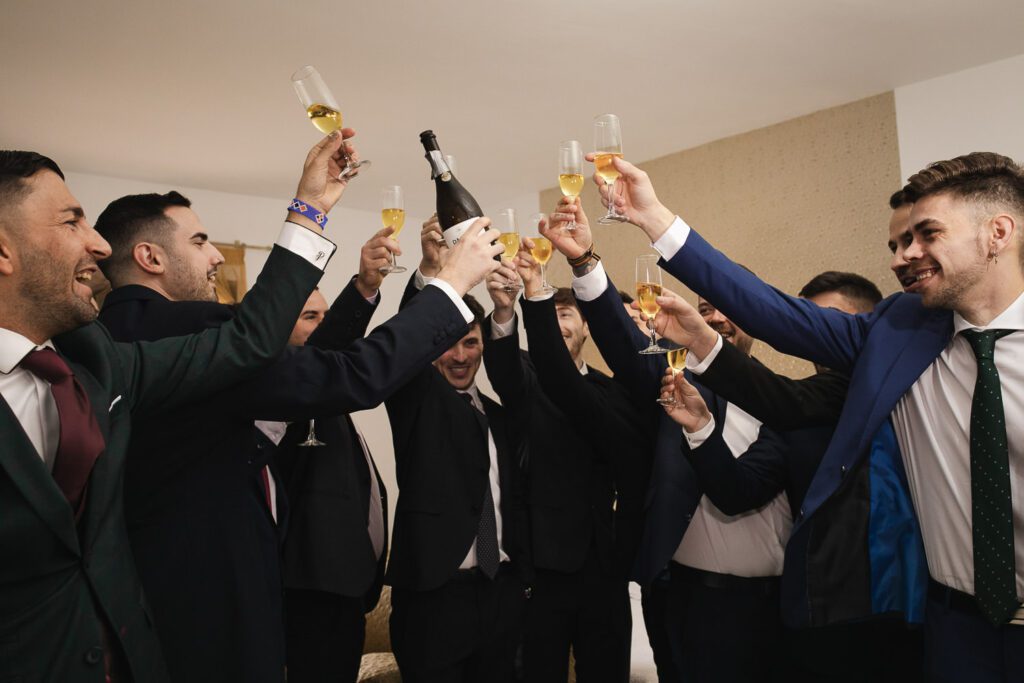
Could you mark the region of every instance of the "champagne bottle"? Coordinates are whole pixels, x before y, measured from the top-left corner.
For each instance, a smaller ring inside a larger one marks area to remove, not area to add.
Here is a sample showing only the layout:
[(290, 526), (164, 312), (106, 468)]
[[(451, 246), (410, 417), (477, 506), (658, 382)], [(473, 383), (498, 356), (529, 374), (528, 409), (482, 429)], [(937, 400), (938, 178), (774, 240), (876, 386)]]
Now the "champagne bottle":
[(420, 139), (426, 151), (426, 157), (431, 166), (432, 174), (436, 189), (436, 206), (438, 218), (445, 240), (449, 247), (453, 247), (473, 221), (483, 216), (483, 212), (477, 202), (455, 177), (439, 148), (435, 136), (431, 130), (420, 133)]

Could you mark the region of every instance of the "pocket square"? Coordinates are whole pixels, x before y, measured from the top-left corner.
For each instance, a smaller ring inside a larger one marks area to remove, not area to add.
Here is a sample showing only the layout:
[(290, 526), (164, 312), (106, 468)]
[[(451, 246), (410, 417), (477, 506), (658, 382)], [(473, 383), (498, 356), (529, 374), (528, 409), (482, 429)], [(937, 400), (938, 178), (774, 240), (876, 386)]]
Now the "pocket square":
[(112, 411), (113, 407), (122, 399), (122, 395), (117, 395), (111, 403), (108, 409), (108, 413)]

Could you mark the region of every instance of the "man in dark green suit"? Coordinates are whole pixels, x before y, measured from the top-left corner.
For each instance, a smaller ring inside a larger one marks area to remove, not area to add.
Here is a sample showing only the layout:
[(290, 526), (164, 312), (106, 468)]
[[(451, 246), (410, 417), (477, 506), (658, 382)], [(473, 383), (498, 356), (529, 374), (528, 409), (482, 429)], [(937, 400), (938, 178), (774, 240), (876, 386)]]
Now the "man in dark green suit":
[[(1, 151), (0, 156), (0, 384), (0, 664), (0, 680), (71, 682), (161, 682), (168, 678), (129, 548), (122, 509), (122, 475), (132, 416), (157, 413), (224, 389), (272, 361), (285, 346), (293, 324), (334, 249), (314, 221), (293, 212), (255, 285), (231, 322), (200, 334), (148, 343), (116, 344), (95, 320), (89, 284), (98, 262), (110, 254), (109, 245), (92, 229), (54, 162), (35, 153)], [(325, 138), (308, 155), (296, 198), (326, 213), (340, 197), (346, 184), (338, 180), (341, 134)], [(45, 372), (28, 357), (47, 359)]]

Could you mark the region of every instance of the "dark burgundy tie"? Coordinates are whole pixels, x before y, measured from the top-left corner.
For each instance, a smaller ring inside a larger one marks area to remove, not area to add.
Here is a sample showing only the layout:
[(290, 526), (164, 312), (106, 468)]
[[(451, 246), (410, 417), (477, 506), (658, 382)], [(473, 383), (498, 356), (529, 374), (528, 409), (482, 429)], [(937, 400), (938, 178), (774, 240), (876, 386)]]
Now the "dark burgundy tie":
[(75, 512), (76, 518), (80, 513), (89, 476), (96, 460), (105, 447), (105, 442), (85, 391), (65, 361), (51, 348), (31, 351), (20, 363), (21, 367), (50, 384), (60, 420), (59, 439), (53, 470), (53, 477)]

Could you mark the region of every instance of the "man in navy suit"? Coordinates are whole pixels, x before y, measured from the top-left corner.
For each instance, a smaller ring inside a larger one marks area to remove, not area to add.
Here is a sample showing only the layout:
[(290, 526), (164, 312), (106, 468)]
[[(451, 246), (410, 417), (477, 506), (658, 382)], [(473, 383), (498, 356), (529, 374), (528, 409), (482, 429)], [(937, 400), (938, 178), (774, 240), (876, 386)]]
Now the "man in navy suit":
[(1012, 159), (992, 153), (976, 153), (933, 164), (910, 178), (902, 193), (911, 207), (908, 223), (890, 225), (891, 267), (905, 290), (883, 301), (872, 314), (852, 316), (784, 295), (730, 262), (658, 201), (647, 175), (629, 163), (618, 163), (625, 190), (616, 201), (651, 238), (667, 269), (781, 351), (796, 354), (852, 375), (848, 397), (831, 443), (809, 489), (790, 542), (809, 597), (808, 619), (828, 622), (831, 599), (815, 604), (826, 564), (834, 568), (828, 578), (834, 592), (837, 568), (845, 568), (840, 547), (824, 550), (812, 533), (816, 520), (845, 498), (859, 468), (867, 467), (870, 505), (858, 508), (870, 532), (866, 549), (871, 580), (863, 601), (846, 607), (845, 613), (901, 611), (913, 618), (925, 608), (926, 670), (931, 681), (1007, 681), (1024, 679), (1024, 613), (1020, 608), (1024, 587), (1024, 469), (1024, 273), (1021, 242), (1024, 219), (1024, 172)]

